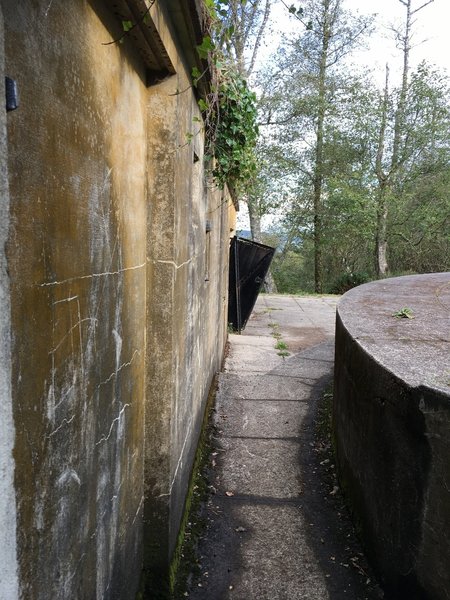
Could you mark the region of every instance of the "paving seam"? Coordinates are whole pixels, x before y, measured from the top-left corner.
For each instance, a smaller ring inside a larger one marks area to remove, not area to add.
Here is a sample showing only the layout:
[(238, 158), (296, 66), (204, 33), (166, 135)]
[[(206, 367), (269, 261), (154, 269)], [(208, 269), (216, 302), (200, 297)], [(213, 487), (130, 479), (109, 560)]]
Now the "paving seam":
[(228, 398), (227, 400), (242, 402), (254, 401), (255, 402), (293, 402), (309, 404), (309, 399), (289, 398)]
[[(228, 439), (249, 440), (272, 441), (284, 441), (296, 443), (303, 443), (307, 438), (307, 436), (288, 436), (268, 437), (241, 435), (234, 435), (222, 433), (218, 439)], [(312, 435), (310, 439), (314, 439)]]
[[(279, 377), (289, 379), (308, 380), (314, 382), (321, 378), (299, 376), (293, 375), (286, 375), (282, 373), (281, 374), (275, 373), (268, 373), (261, 371), (252, 371), (251, 374), (260, 374), (266, 377)], [(235, 371), (231, 372), (227, 372), (220, 375), (231, 375), (241, 377), (241, 379), (246, 376), (239, 375), (239, 371)], [(305, 383), (306, 386), (311, 384)], [(334, 365), (331, 362), (330, 365)]]

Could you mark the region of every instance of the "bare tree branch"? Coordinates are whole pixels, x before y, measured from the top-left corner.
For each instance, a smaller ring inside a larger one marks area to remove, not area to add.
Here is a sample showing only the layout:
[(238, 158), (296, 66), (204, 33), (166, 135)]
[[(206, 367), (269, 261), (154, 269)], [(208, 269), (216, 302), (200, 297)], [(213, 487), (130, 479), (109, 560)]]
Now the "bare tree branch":
[(266, 27), (270, 13), (271, 4), (270, 0), (265, 0), (265, 7), (262, 22), (258, 30), (249, 67), (248, 66), (247, 73), (250, 75), (253, 70), (262, 39), (263, 33)]

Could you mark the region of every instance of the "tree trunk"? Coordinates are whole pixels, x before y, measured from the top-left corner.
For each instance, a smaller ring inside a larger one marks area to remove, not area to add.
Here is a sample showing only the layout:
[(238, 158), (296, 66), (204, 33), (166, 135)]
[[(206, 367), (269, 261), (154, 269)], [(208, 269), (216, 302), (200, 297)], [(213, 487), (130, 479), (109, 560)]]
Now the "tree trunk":
[(261, 232), (261, 219), (255, 200), (248, 198), (247, 201), (249, 216), (251, 235), (253, 241), (261, 243), (262, 239)]
[(314, 210), (314, 262), (315, 284), (315, 293), (323, 293), (323, 272), (322, 255), (323, 233), (322, 212), (323, 214), (323, 202), (322, 195), (323, 191), (324, 165), (324, 135), (326, 104), (326, 87), (327, 65), (330, 39), (331, 35), (331, 25), (330, 4), (328, 0), (324, 0), (324, 6), (322, 30), (322, 44), (319, 68), (318, 91), (318, 105), (314, 171), (313, 182)]
[(388, 272), (387, 249), (387, 219), (388, 215), (387, 192), (387, 185), (382, 185), (379, 190), (379, 193), (377, 209), (377, 224), (375, 250), (375, 266), (378, 279), (386, 276)]
[(387, 196), (391, 181), (390, 178), (392, 171), (386, 174), (383, 169), (383, 160), (385, 152), (385, 144), (389, 98), (389, 68), (386, 64), (386, 69), (385, 84), (381, 109), (381, 119), (376, 159), (376, 174), (378, 182), (377, 207), (377, 219), (375, 239), (375, 270), (379, 278), (386, 276), (388, 271), (387, 252), (387, 217), (388, 213)]
[(387, 221), (389, 206), (389, 197), (393, 192), (403, 160), (404, 148), (402, 148), (407, 95), (409, 83), (409, 62), (413, 21), (413, 16), (434, 0), (425, 0), (423, 4), (415, 9), (412, 8), (413, 0), (398, 0), (405, 6), (406, 16), (403, 34), (399, 36), (402, 44), (403, 59), (402, 78), (398, 103), (395, 111), (392, 150), (388, 172), (383, 172), (383, 160), (385, 153), (385, 143), (389, 98), (389, 69), (386, 65), (386, 80), (381, 115), (381, 120), (376, 161), (376, 173), (378, 181), (377, 222), (375, 245), (375, 264), (378, 277), (385, 277), (389, 270), (387, 255)]

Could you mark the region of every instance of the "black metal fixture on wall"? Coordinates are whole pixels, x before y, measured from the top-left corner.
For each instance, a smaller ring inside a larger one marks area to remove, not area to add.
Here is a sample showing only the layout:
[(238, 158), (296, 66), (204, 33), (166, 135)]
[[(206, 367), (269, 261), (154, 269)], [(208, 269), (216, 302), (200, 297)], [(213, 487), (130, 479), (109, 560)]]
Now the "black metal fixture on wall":
[(15, 110), (19, 107), (19, 98), (17, 82), (9, 77), (5, 76), (5, 92), (6, 110), (7, 112)]

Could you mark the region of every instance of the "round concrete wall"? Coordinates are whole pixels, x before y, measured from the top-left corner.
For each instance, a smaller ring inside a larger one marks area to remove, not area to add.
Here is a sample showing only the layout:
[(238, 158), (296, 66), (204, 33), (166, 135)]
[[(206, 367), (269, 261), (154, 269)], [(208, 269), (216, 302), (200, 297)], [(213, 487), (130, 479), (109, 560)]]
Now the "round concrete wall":
[(445, 600), (449, 598), (450, 582), (450, 415), (450, 272), (382, 280), (355, 288), (343, 296), (337, 309), (335, 376), (333, 416), (334, 437), (340, 483), (347, 498), (368, 553), (390, 597), (396, 598)]

